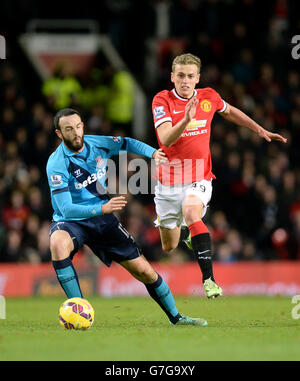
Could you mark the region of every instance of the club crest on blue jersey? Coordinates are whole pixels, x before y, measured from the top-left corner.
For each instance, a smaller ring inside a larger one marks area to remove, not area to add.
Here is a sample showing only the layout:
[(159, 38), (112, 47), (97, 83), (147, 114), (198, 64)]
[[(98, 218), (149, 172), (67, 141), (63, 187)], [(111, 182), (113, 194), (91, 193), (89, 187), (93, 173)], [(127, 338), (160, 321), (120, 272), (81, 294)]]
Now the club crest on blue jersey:
[(97, 168), (100, 168), (103, 164), (103, 160), (101, 156), (98, 156), (96, 159), (97, 164)]

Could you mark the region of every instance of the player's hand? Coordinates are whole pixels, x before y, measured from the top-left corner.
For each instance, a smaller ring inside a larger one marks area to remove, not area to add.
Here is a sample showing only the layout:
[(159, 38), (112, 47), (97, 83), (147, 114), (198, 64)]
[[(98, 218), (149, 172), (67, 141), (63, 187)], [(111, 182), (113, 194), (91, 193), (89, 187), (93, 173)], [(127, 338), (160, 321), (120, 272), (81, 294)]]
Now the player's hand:
[(193, 96), (189, 102), (187, 104), (185, 108), (185, 118), (187, 122), (190, 122), (192, 120), (196, 113), (196, 111), (199, 101), (197, 98), (198, 97)]
[(124, 196), (118, 196), (120, 197), (115, 197), (111, 199), (106, 203), (102, 205), (102, 213), (104, 214), (108, 214), (121, 210), (126, 206), (127, 202)]
[(262, 128), (261, 129), (258, 133), (260, 137), (264, 138), (266, 141), (271, 142), (273, 140), (279, 141), (283, 143), (286, 143), (287, 141), (288, 140), (279, 134), (273, 133), (266, 130)]
[(166, 155), (161, 148), (157, 150), (156, 150), (153, 155), (153, 157), (155, 160), (155, 162), (157, 166), (162, 164), (166, 162), (167, 162), (168, 159), (167, 159)]

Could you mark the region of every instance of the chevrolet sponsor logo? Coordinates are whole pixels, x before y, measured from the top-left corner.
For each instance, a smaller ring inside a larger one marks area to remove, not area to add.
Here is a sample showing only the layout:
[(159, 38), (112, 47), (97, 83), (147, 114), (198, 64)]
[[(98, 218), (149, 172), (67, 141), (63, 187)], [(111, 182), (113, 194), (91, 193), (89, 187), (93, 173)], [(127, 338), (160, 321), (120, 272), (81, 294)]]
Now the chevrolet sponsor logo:
[(185, 130), (185, 131), (189, 131), (196, 130), (199, 128), (204, 127), (206, 126), (207, 120), (200, 120), (192, 119), (190, 123), (187, 126)]
[(202, 130), (198, 130), (187, 132), (185, 132), (180, 136), (183, 137), (193, 136), (205, 134), (208, 132), (207, 129), (203, 129)]

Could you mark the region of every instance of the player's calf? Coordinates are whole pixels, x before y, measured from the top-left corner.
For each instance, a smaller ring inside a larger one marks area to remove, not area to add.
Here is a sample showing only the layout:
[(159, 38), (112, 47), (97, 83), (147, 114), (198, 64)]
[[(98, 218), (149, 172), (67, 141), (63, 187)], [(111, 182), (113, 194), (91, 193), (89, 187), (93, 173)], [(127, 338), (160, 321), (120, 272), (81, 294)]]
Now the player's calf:
[(52, 257), (52, 263), (57, 276), (58, 281), (66, 294), (68, 298), (78, 297), (82, 297), (82, 293), (81, 291), (77, 274), (71, 260), (70, 255), (74, 247), (73, 243), (68, 233), (65, 231), (60, 230), (53, 233), (50, 238), (50, 249)]
[(211, 252), (211, 241), (209, 232), (205, 224), (201, 220), (196, 222), (189, 226), (189, 229), (191, 233), (191, 241), (194, 252), (196, 256), (203, 275), (202, 279), (204, 284), (206, 279), (211, 278), (214, 282), (213, 271)]
[(177, 309), (174, 298), (166, 282), (162, 278), (158, 273), (157, 276), (157, 280), (154, 282), (149, 284), (145, 284), (146, 288), (150, 295), (157, 303), (166, 314), (168, 316), (169, 320), (172, 324), (176, 324), (181, 317)]

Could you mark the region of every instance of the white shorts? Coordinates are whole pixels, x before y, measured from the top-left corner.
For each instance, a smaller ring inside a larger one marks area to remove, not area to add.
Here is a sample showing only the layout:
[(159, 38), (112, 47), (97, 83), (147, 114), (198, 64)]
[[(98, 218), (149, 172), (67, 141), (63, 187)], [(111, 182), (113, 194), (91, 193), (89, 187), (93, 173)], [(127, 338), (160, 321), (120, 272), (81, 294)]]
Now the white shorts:
[(165, 186), (158, 182), (155, 188), (155, 195), (154, 199), (157, 216), (157, 218), (154, 223), (156, 227), (160, 226), (165, 228), (172, 229), (178, 226), (186, 224), (182, 213), (182, 204), (186, 196), (192, 194), (198, 197), (202, 202), (204, 206), (201, 218), (203, 218), (206, 213), (208, 205), (212, 195), (212, 181), (202, 180), (202, 181), (189, 184), (181, 184), (170, 186)]

